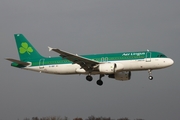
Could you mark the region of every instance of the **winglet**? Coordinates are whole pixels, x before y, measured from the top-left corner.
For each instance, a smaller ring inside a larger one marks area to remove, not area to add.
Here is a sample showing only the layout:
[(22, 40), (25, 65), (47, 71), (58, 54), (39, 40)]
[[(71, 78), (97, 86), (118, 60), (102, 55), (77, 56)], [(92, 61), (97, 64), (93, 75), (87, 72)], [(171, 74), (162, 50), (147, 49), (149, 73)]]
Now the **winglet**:
[(53, 48), (52, 48), (48, 46), (49, 51), (52, 51)]

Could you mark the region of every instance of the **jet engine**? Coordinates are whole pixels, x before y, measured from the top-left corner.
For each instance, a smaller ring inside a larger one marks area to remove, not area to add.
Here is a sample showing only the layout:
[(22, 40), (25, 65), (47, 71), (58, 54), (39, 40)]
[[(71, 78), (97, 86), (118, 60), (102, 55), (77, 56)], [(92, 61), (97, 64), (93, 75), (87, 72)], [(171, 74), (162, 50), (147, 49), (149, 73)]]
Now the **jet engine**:
[(106, 74), (114, 74), (115, 72), (123, 70), (124, 66), (120, 63), (105, 63), (103, 64), (99, 64), (99, 72)]
[(126, 81), (131, 79), (131, 72), (129, 71), (124, 71), (120, 72), (116, 72), (115, 74), (111, 74), (107, 77), (112, 78), (113, 78), (120, 81)]
[(113, 74), (115, 71), (115, 67), (116, 67), (114, 63), (105, 63), (103, 64), (99, 64), (99, 70), (101, 73), (108, 74)]

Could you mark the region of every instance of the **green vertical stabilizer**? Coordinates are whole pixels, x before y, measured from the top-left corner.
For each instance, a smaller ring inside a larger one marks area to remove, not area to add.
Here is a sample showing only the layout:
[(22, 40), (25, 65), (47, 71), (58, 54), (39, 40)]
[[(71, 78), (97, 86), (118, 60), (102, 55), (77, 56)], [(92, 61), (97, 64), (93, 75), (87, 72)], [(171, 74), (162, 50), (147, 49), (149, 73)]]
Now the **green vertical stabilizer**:
[(17, 47), (19, 56), (20, 58), (20, 60), (25, 61), (37, 58), (43, 58), (38, 52), (31, 44), (22, 34), (14, 34), (14, 35), (16, 42)]

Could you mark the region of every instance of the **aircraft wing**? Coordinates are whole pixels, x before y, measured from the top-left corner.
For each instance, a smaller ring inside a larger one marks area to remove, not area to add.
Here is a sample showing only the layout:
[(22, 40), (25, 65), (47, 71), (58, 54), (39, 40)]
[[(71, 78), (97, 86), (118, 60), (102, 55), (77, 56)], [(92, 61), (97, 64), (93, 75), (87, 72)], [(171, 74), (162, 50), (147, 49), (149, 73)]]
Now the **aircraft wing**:
[(5, 59), (15, 63), (25, 66), (31, 65), (29, 64), (31, 63), (24, 62), (19, 60), (8, 58)]
[(87, 71), (89, 71), (93, 70), (93, 69), (96, 65), (100, 63), (100, 62), (93, 60), (80, 56), (76, 54), (71, 53), (55, 48), (47, 47), (49, 48), (49, 51), (53, 51), (59, 53), (62, 58), (68, 59), (68, 60), (73, 62), (74, 63), (78, 64), (84, 69)]

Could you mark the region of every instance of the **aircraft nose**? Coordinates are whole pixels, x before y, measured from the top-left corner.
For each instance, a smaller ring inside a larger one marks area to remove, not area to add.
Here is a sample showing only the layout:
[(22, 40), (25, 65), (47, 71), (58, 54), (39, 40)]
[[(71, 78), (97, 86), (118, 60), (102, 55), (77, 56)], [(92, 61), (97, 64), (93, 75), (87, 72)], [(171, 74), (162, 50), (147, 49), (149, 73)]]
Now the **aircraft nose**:
[(174, 64), (174, 61), (170, 58), (169, 58), (166, 63), (169, 65), (167, 66), (170, 66)]

